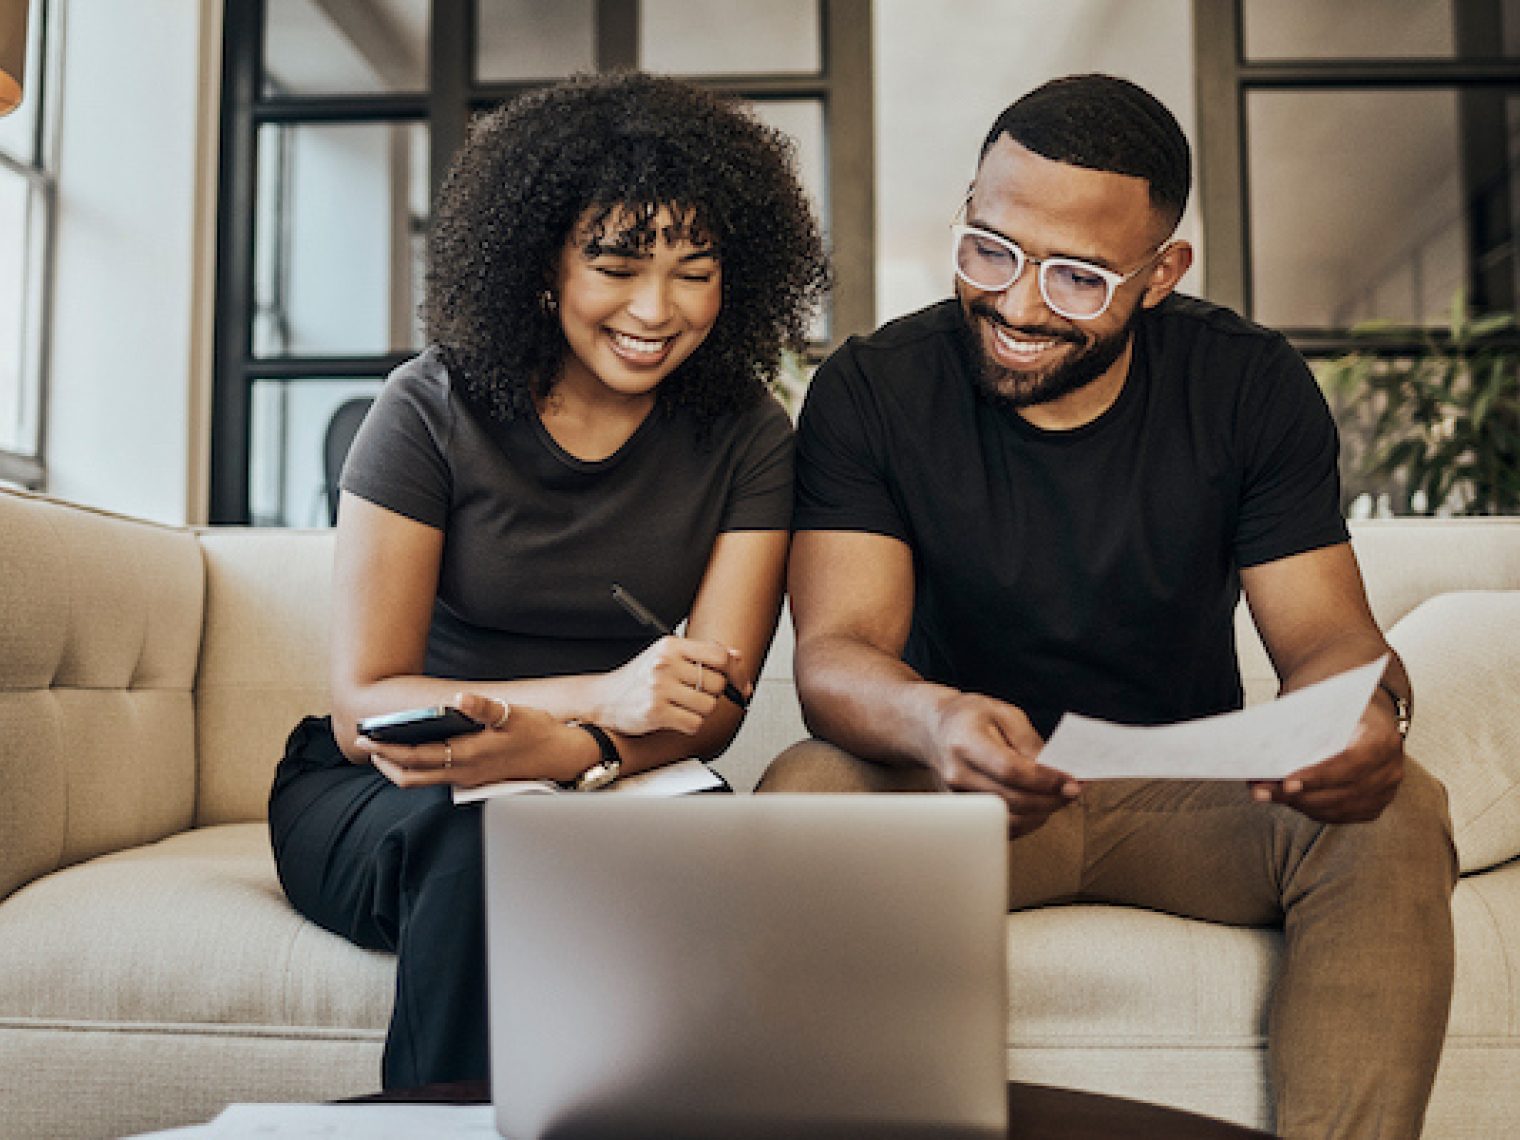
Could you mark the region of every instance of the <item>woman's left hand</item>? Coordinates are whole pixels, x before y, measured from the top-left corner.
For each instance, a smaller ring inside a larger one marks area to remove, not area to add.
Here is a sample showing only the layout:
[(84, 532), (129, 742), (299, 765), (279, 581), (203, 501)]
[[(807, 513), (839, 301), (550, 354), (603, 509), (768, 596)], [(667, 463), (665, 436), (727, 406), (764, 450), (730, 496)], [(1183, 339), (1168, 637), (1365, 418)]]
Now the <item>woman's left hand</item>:
[(584, 747), (585, 735), (539, 709), (522, 705), (507, 706), (504, 702), (473, 693), (458, 693), (452, 703), (461, 711), (487, 726), (482, 731), (418, 745), (387, 744), (360, 735), (355, 747), (369, 756), (376, 769), (401, 788), (440, 785), (474, 786), (509, 779), (549, 779), (555, 748)]

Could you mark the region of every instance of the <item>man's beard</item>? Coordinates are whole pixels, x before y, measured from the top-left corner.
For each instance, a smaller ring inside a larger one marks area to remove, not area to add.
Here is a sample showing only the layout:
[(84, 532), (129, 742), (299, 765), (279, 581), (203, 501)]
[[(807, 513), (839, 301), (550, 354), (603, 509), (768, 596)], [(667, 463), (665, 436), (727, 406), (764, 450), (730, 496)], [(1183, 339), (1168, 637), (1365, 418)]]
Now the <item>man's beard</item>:
[(1110, 335), (1091, 340), (1071, 358), (1042, 374), (1025, 374), (1006, 367), (992, 358), (979, 329), (981, 321), (1019, 333), (1032, 339), (1049, 339), (1081, 345), (1085, 339), (1074, 330), (1011, 325), (985, 300), (978, 299), (962, 307), (962, 328), (973, 365), (973, 376), (980, 390), (990, 397), (1018, 409), (1056, 401), (1087, 386), (1102, 376), (1122, 355), (1137, 325), (1143, 307), (1137, 305), (1124, 324)]

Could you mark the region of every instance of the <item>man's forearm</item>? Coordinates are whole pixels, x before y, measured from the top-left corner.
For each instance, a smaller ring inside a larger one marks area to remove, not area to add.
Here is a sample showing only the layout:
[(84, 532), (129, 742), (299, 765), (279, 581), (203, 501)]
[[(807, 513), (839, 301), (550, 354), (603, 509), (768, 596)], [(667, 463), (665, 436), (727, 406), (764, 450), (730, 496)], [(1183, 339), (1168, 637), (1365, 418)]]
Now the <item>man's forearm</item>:
[(933, 751), (934, 728), (942, 702), (957, 695), (954, 689), (926, 681), (901, 660), (857, 640), (831, 637), (811, 639), (799, 645), (796, 657), (797, 686), (806, 724), (811, 733), (861, 758), (898, 765), (927, 764)]
[(1281, 677), (1281, 692), (1288, 693), (1365, 664), (1383, 653), (1388, 653), (1389, 659), (1382, 683), (1412, 703), (1411, 684), (1399, 655), (1378, 636), (1346, 636), (1320, 644), (1314, 651), (1292, 665)]

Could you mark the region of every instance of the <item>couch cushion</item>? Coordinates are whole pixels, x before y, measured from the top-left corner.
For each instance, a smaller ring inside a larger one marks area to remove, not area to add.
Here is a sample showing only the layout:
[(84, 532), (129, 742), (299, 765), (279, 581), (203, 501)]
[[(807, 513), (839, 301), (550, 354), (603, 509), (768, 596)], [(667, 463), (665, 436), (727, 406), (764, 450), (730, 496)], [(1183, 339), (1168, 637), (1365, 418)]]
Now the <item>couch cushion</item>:
[[(1502, 1045), (1512, 1050), (1520, 1048), (1520, 955), (1515, 951), (1520, 944), (1520, 861), (1460, 879), (1452, 898), (1456, 948), (1455, 980), (1447, 1051), (1457, 1044), (1491, 1048)], [(1510, 1061), (1520, 1073), (1520, 1055)]]
[(1265, 1017), (1283, 940), (1280, 929), (1229, 927), (1131, 907), (1070, 904), (1010, 913), (1007, 930), (1009, 991), (1007, 1067), (1011, 1079), (1078, 1087), (1141, 1099), (1161, 1099), (1188, 1109), (1259, 1125), (1271, 1119), (1265, 1071)]
[(1389, 630), (1388, 639), (1401, 656), (1410, 675), (1416, 700), (1407, 750), (1446, 783), (1462, 872), (1467, 873), (1500, 864), (1520, 855), (1520, 590), (1450, 592), (1426, 600)]
[(0, 489), (0, 787), (0, 898), (38, 874), (117, 848), (163, 837), (189, 825), (195, 785), (192, 687), (200, 645), (203, 579), (199, 548), (189, 532)]
[(27, 886), (0, 906), (0, 1024), (45, 1023), (55, 1027), (121, 1028), (148, 1023), (168, 1031), (204, 1025), (283, 1028), (298, 1035), (319, 1036), (336, 1031), (382, 1039), (392, 1000), (394, 958), (387, 954), (363, 951), (303, 920), (287, 903), (276, 878), (265, 824), (242, 824), (199, 829), (63, 870)]
[(1013, 1049), (1052, 1045), (1134, 1044), (1259, 1045), (1264, 1042), (1266, 1003), (1281, 946), (1281, 931), (1275, 928), (1239, 928), (1181, 918), (1140, 908), (1099, 905), (1070, 905), (1015, 912), (1008, 917), (1009, 1045)]
[(201, 534), (206, 570), (205, 634), (196, 686), (197, 749), (201, 758), (195, 820), (198, 826), (264, 819), (273, 773), (288, 735), (303, 716), (328, 713), (328, 627), (333, 534), (250, 528), (216, 528)]

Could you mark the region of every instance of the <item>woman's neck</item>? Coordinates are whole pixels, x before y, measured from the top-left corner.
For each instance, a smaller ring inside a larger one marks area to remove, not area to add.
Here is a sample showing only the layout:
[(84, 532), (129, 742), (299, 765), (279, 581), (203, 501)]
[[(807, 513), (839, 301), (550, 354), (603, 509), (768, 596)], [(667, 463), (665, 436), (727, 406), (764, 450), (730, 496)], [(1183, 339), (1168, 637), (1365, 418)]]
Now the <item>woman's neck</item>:
[(577, 384), (572, 377), (562, 376), (546, 396), (535, 399), (535, 405), (541, 422), (559, 447), (576, 458), (589, 462), (602, 460), (617, 452), (637, 430), (653, 409), (656, 399), (654, 390), (632, 395), (618, 393), (597, 381), (592, 385)]

